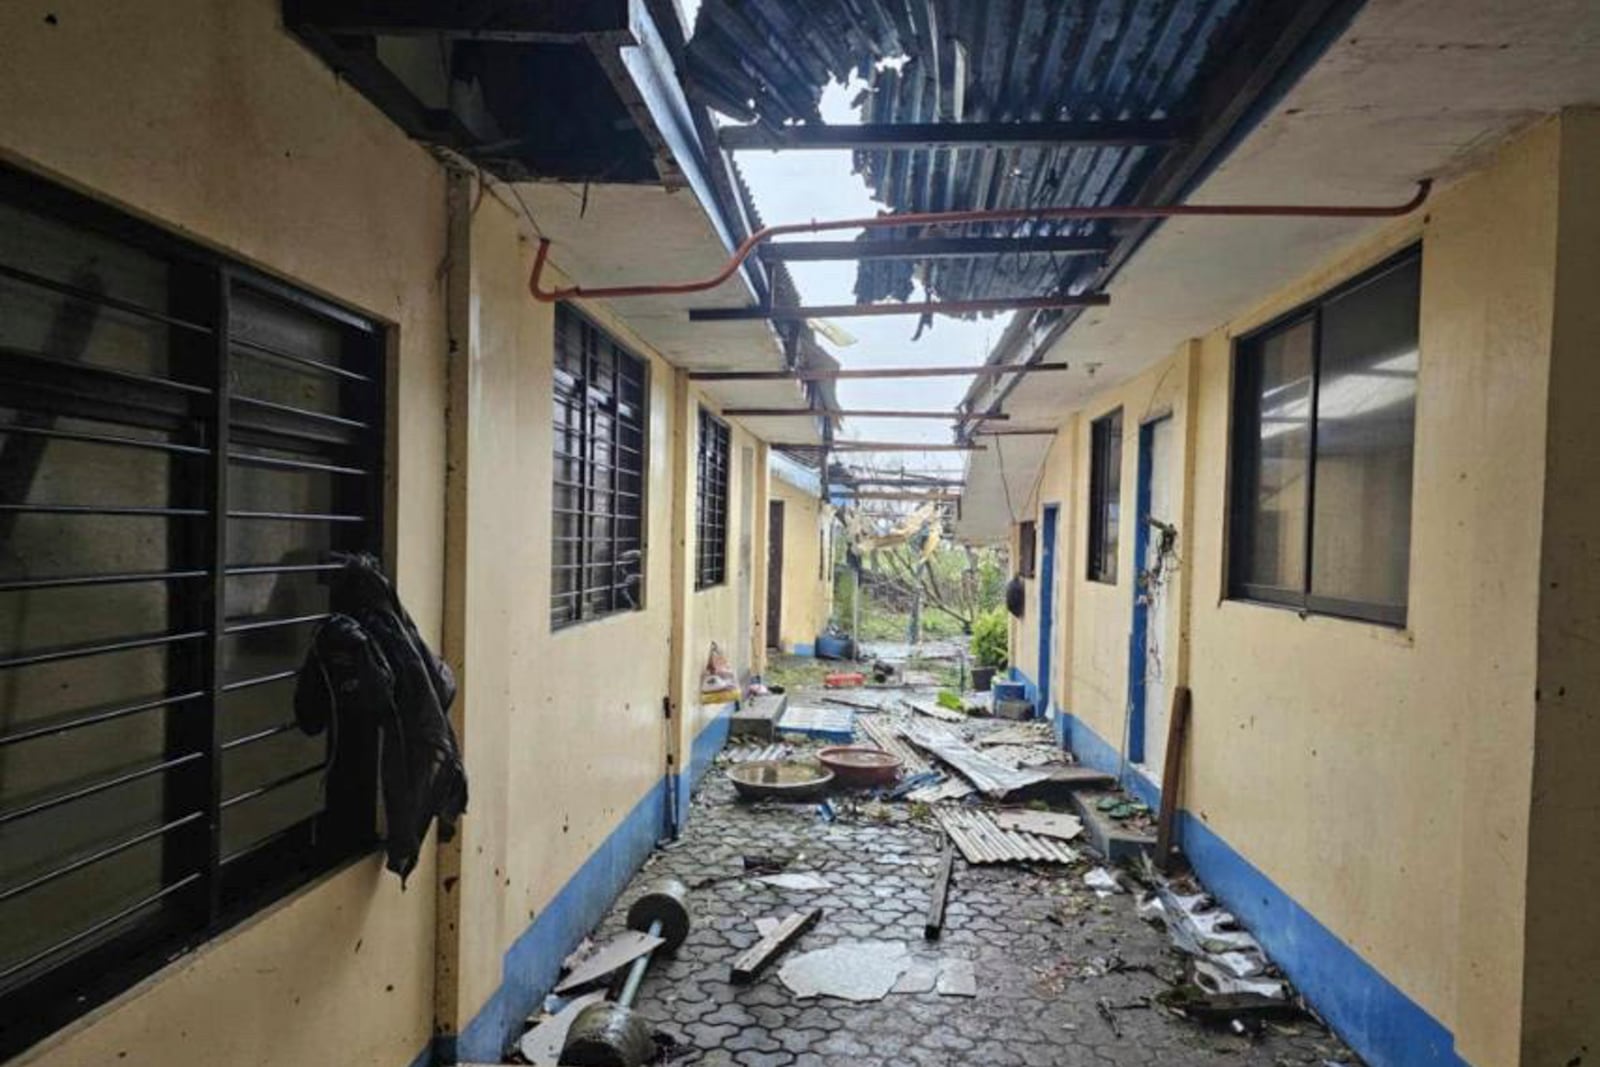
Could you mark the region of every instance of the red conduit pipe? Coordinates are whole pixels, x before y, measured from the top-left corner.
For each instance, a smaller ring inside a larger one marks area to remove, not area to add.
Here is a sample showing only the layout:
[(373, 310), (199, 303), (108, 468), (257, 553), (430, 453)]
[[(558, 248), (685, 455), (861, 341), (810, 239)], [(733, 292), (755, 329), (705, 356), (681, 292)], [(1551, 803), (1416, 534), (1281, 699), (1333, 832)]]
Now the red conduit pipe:
[(529, 282), (530, 295), (540, 302), (556, 302), (573, 298), (605, 299), (657, 295), (688, 294), (712, 289), (727, 281), (759, 245), (779, 236), (853, 229), (945, 225), (984, 222), (1115, 219), (1160, 219), (1178, 217), (1261, 217), (1388, 218), (1405, 216), (1420, 207), (1430, 194), (1431, 179), (1423, 179), (1413, 197), (1403, 204), (1378, 206), (1272, 204), (1080, 206), (887, 214), (861, 218), (767, 226), (746, 238), (717, 273), (706, 278), (688, 282), (590, 288), (576, 286), (546, 291), (539, 286), (552, 242), (541, 237)]

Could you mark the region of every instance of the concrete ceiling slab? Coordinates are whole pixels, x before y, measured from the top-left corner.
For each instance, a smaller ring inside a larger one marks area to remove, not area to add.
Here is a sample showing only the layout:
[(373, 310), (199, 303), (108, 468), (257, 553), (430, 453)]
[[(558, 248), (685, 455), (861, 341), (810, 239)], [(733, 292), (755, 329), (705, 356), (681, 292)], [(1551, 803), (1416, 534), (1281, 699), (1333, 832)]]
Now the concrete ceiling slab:
[(959, 515), (952, 525), (954, 535), (958, 540), (976, 543), (990, 543), (1006, 539), (1011, 523), (1027, 517), (1022, 513), (1037, 482), (1046, 457), (1054, 441), (1051, 436), (1017, 436), (985, 439), (986, 450), (969, 453)]
[[(543, 234), (552, 240), (551, 262), (577, 285), (595, 287), (687, 281), (715, 273), (729, 254), (709, 216), (691, 192), (650, 185), (571, 185), (559, 183), (517, 183), (516, 188)], [(756, 301), (741, 273), (714, 290), (682, 296), (645, 296), (600, 301), (674, 365), (694, 369), (782, 369), (782, 350), (775, 333), (766, 321), (690, 323), (687, 312), (690, 307), (748, 307)]]

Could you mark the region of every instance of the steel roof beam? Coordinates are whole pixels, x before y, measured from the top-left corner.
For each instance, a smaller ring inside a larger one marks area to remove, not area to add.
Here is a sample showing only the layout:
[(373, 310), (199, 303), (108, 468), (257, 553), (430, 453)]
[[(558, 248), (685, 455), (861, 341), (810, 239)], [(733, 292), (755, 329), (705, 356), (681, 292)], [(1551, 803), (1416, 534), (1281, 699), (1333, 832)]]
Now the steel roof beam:
[[(811, 409), (772, 407), (736, 407), (723, 409), (720, 414), (729, 417), (815, 417), (825, 414), (840, 417), (921, 419), (934, 419), (952, 421), (964, 418), (959, 413), (952, 411), (919, 411), (892, 409), (871, 409), (837, 410), (827, 412)], [(967, 421), (1002, 421), (1010, 419), (1011, 415), (1002, 413), (988, 416), (970, 416)]]
[(961, 376), (977, 374), (1019, 374), (1068, 370), (1071, 365), (1062, 362), (1004, 365), (983, 364), (975, 365), (923, 366), (870, 368), (802, 368), (786, 371), (691, 371), (688, 376), (691, 381), (780, 381), (789, 380), (810, 381)]
[(945, 302), (783, 306), (763, 306), (732, 308), (694, 308), (689, 310), (690, 322), (714, 322), (758, 320), (789, 321), (825, 318), (869, 317), (903, 315), (959, 315), (1020, 310), (1039, 310), (1109, 305), (1109, 295), (1103, 292), (1045, 297), (1021, 297)]
[[(630, 28), (630, 0), (585, 0), (581, 3), (554, 4), (527, 0), (496, 4), (491, 11), (480, 10), (488, 5), (451, 5), (432, 0), (286, 0), (286, 21), (291, 25), (311, 25), (328, 34), (360, 36), (397, 36), (436, 35), (446, 38), (525, 43), (567, 43), (596, 35), (627, 34)], [(470, 14), (452, 11), (456, 7), (481, 9)]]
[(773, 243), (760, 246), (760, 256), (767, 261), (813, 261), (952, 258), (1012, 254), (1107, 255), (1115, 245), (1101, 238), (1049, 235), (1006, 237), (929, 237), (882, 240), (816, 241)]
[(862, 452), (964, 452), (985, 450), (985, 446), (970, 444), (926, 444), (899, 442), (836, 441), (827, 445), (808, 442), (773, 442), (771, 447), (787, 450), (804, 451)]
[(874, 491), (854, 492), (843, 489), (836, 489), (834, 495), (845, 499), (860, 500), (909, 501), (945, 503), (956, 503), (959, 498), (956, 494), (878, 492)]
[(905, 149), (1167, 145), (1183, 140), (1177, 124), (1158, 120), (1108, 120), (1102, 121), (874, 123), (854, 125), (792, 125), (773, 128), (757, 125), (723, 127), (719, 132), (720, 145), (726, 150), (860, 150)]

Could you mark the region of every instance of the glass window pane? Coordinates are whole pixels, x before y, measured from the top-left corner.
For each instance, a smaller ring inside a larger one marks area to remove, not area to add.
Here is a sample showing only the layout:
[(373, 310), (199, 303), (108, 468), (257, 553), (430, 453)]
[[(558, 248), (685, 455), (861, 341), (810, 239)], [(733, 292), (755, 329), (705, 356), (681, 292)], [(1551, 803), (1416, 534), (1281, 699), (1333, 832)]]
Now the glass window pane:
[(1407, 599), (1412, 486), (1412, 468), (1418, 357), (1419, 260), (1413, 260), (1328, 303), (1323, 310), (1318, 403), (1312, 577), (1312, 595), (1403, 612)]
[(1248, 377), (1250, 394), (1240, 399), (1251, 408), (1240, 412), (1254, 431), (1239, 442), (1246, 450), (1239, 478), (1242, 553), (1234, 555), (1234, 582), (1301, 593), (1304, 581), (1310, 434), (1311, 392), (1314, 326), (1309, 318), (1251, 344), (1242, 355), (1240, 372)]

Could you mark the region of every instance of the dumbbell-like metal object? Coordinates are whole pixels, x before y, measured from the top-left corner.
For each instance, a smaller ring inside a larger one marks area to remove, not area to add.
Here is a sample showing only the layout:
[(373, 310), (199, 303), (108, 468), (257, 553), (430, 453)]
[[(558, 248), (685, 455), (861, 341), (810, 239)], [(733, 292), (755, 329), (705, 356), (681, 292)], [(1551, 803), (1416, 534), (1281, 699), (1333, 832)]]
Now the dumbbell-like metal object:
[[(615, 1001), (593, 1003), (575, 1017), (563, 1047), (560, 1063), (574, 1067), (640, 1067), (656, 1053), (649, 1024), (632, 1011), (632, 1005), (655, 949), (633, 961), (619, 996)], [(660, 949), (675, 951), (686, 938), (692, 925), (687, 903), (688, 889), (676, 879), (666, 878), (651, 884), (628, 910), (627, 926), (664, 939)]]

